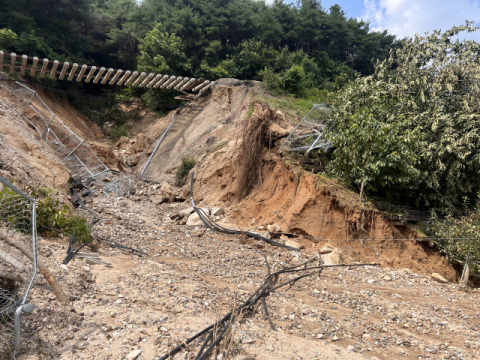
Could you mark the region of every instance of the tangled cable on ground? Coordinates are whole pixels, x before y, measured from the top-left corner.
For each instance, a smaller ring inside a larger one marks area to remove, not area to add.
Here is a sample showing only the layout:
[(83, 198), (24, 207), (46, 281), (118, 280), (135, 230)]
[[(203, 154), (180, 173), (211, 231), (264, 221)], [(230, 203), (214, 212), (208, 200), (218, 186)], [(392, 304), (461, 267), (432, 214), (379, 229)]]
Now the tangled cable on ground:
[(191, 175), (190, 188), (190, 194), (192, 205), (199, 217), (205, 225), (212, 230), (228, 234), (244, 234), (251, 237), (267, 242), (267, 243), (294, 251), (299, 251), (298, 249), (288, 246), (260, 235), (252, 232), (236, 230), (228, 229), (219, 225), (213, 221), (203, 209), (196, 207), (193, 196), (194, 171)]
[[(277, 331), (268, 311), (266, 303), (266, 297), (274, 291), (288, 285), (292, 285), (303, 278), (321, 274), (324, 268), (343, 267), (378, 266), (381, 264), (369, 264), (323, 265), (322, 260), (320, 255), (316, 255), (311, 259), (295, 266), (288, 267), (273, 273), (270, 272), (270, 267), (264, 254), (267, 267), (268, 274), (263, 283), (244, 303), (237, 307), (234, 304), (234, 308), (220, 320), (200, 331), (192, 337), (181, 343), (165, 355), (160, 358), (160, 360), (166, 360), (171, 358), (195, 340), (208, 333), (208, 334), (194, 360), (205, 360), (213, 350), (221, 341), (230, 329), (233, 333), (232, 327), (235, 322), (238, 322), (241, 317), (255, 314), (255, 306), (260, 299), (263, 304), (265, 314), (273, 330)], [(278, 284), (280, 275), (286, 274), (300, 274), (294, 278)], [(312, 263), (318, 259), (318, 265), (309, 267), (306, 266)]]

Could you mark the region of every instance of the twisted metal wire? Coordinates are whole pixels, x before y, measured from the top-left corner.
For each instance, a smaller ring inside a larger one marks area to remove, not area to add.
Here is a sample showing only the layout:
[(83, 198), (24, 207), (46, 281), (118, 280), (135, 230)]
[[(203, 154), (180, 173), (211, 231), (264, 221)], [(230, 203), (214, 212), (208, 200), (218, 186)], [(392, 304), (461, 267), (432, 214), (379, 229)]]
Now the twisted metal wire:
[[(14, 341), (19, 344), (20, 339), (15, 339), (14, 327), (15, 323), (15, 312), (18, 307), (25, 304), (37, 273), (37, 252), (35, 200), (0, 175), (0, 355), (13, 354)], [(31, 252), (33, 260), (16, 248), (8, 244), (4, 239), (19, 243)], [(26, 336), (25, 332), (21, 336)]]

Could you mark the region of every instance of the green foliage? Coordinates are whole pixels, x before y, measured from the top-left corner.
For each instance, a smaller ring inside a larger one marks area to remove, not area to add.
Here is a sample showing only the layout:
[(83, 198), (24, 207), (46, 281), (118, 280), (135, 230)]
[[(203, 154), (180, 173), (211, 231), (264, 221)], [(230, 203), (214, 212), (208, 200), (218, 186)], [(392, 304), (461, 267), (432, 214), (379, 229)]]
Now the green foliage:
[[(466, 26), (452, 28), (444, 33), (436, 31), (428, 35), (405, 40), (399, 50), (393, 50), (386, 60), (377, 62), (372, 76), (356, 79), (355, 83), (345, 87), (339, 94), (331, 99), (332, 111), (329, 116), (328, 134), (337, 147), (335, 153), (336, 163), (343, 172), (356, 181), (368, 181), (372, 186), (371, 191), (388, 184), (387, 192), (401, 192), (408, 186), (409, 191), (404, 192), (402, 199), (442, 208), (449, 202), (458, 206), (466, 196), (472, 201), (480, 190), (478, 175), (480, 171), (480, 100), (480, 88), (477, 79), (480, 75), (478, 56), (480, 52), (480, 44), (468, 40), (461, 41), (454, 38), (462, 31), (472, 32), (478, 29), (468, 22)], [(375, 137), (377, 156), (370, 157), (373, 148), (367, 133), (385, 127), (388, 132)], [(367, 174), (358, 171), (366, 166), (372, 170)], [(347, 132), (352, 139), (348, 140), (342, 132)], [(379, 165), (391, 175), (379, 170)], [(349, 130), (355, 124), (359, 125)]]
[(416, 152), (419, 136), (419, 129), (408, 130), (409, 123), (407, 119), (400, 117), (392, 119), (388, 119), (383, 111), (365, 106), (362, 110), (358, 109), (357, 113), (343, 117), (341, 121), (335, 123), (334, 135), (330, 135), (330, 139), (336, 149), (334, 158), (329, 165), (330, 171), (340, 172), (342, 178), (347, 179), (359, 186), (364, 183), (366, 190), (376, 191), (383, 190), (390, 196), (396, 195), (401, 189), (409, 185), (410, 180), (418, 176), (418, 171), (415, 167), (417, 160)]
[[(76, 237), (83, 243), (91, 239), (90, 229), (86, 220), (79, 215), (73, 214), (68, 205), (60, 206), (59, 202), (50, 196), (55, 190), (42, 187), (37, 191), (44, 196), (42, 199), (38, 199), (36, 203), (36, 211), (37, 233), (44, 235), (54, 235), (65, 234), (70, 235), (75, 231)], [(31, 232), (31, 203), (26, 201), (18, 194), (5, 186), (0, 192), (0, 201), (2, 206), (0, 208), (0, 216), (15, 229), (24, 232)], [(37, 192), (31, 189), (30, 194), (34, 199), (38, 197)]]
[[(459, 213), (449, 207), (446, 211), (446, 217), (440, 218), (434, 211), (425, 231), (432, 237), (441, 239), (435, 242), (442, 253), (453, 263), (465, 262), (469, 252), (469, 264), (476, 275), (479, 275), (479, 266), (472, 263), (475, 262), (479, 263), (480, 259), (480, 243), (478, 239), (480, 236), (480, 203), (477, 199), (476, 207), (472, 210), (469, 209), (469, 200), (465, 197), (463, 209), (465, 215), (459, 216)], [(460, 238), (468, 238), (466, 239), (458, 239)]]
[(298, 65), (294, 65), (288, 70), (287, 70), (283, 78), (284, 87), (286, 91), (292, 94), (299, 95), (303, 93), (305, 89), (305, 85), (306, 77), (303, 67)]
[(37, 201), (36, 215), (37, 223), (37, 231), (42, 234), (49, 235), (57, 235), (61, 233), (69, 235), (73, 234), (75, 230), (75, 237), (82, 243), (83, 243), (91, 239), (90, 229), (86, 220), (82, 216), (73, 214), (67, 205), (60, 206), (58, 201), (53, 199), (49, 195), (43, 199)]
[[(396, 46), (395, 37), (386, 33), (371, 32), (368, 23), (347, 17), (338, 5), (324, 10), (319, 0), (303, 0), (290, 5), (278, 0), (269, 5), (258, 0), (195, 0), (181, 1), (159, 0), (49, 0), (47, 12), (44, 0), (29, 0), (27, 7), (23, 1), (2, 1), (0, 16), (0, 48), (21, 54), (91, 65), (194, 77), (202, 77), (213, 80), (223, 77), (232, 77), (249, 80), (260, 80), (266, 76), (259, 73), (266, 67), (276, 76), (274, 92), (280, 93), (305, 94), (310, 88), (338, 89), (338, 78), (344, 76), (352, 80), (354, 72), (364, 75), (373, 73), (372, 59), (383, 59), (391, 48)], [(53, 85), (68, 90), (81, 88), (97, 92), (99, 85), (57, 82)], [(171, 94), (156, 90), (143, 90), (138, 96), (171, 100)], [(104, 123), (104, 110), (82, 111), (95, 117), (97, 123)], [(295, 82), (304, 79), (296, 65), (305, 71), (305, 85)]]
[(0, 48), (8, 50), (14, 49), (18, 42), (18, 37), (16, 33), (11, 30), (7, 28), (3, 28), (5, 29), (0, 29)]
[(138, 63), (138, 70), (144, 72), (152, 72), (166, 74), (187, 75), (190, 71), (187, 58), (182, 48), (181, 40), (177, 35), (166, 32), (161, 24), (156, 24), (153, 29), (146, 34), (145, 38), (141, 40), (139, 47), (140, 52), (137, 59)]
[(118, 104), (112, 102), (98, 101), (94, 101), (87, 99), (79, 97), (71, 97), (71, 101), (77, 110), (87, 116), (91, 120), (98, 125), (102, 126), (108, 122), (113, 122), (117, 126), (123, 125), (130, 120), (132, 116), (126, 113), (119, 108)]
[(191, 169), (195, 166), (196, 162), (194, 158), (186, 157), (182, 157), (181, 160), (181, 164), (177, 171), (176, 176), (176, 181), (178, 186), (184, 185), (186, 183), (186, 179), (188, 174)]
[(263, 96), (260, 98), (272, 107), (286, 112), (294, 119), (301, 119), (311, 110), (314, 104), (319, 104), (323, 103), (327, 100), (329, 91), (312, 88), (307, 90), (303, 97), (299, 98), (291, 95), (287, 95), (274, 97), (267, 96)]
[(116, 141), (117, 140), (121, 137), (123, 136), (128, 137), (128, 133), (127, 130), (126, 125), (122, 125), (118, 126), (114, 126), (111, 128), (111, 132), (109, 136), (112, 141)]

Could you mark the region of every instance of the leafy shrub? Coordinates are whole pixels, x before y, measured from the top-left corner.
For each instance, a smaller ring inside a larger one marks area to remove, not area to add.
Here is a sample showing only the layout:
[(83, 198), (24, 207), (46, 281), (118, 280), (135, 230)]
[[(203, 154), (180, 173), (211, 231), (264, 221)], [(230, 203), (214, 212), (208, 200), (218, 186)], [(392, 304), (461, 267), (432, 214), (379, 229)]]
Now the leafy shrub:
[(110, 137), (110, 139), (114, 141), (119, 139), (120, 137), (124, 136), (128, 136), (128, 131), (127, 133), (126, 125), (122, 125), (120, 126), (113, 126), (111, 130)]
[(178, 186), (184, 185), (186, 182), (186, 178), (190, 170), (194, 167), (196, 163), (195, 159), (188, 157), (182, 157), (181, 160), (181, 164), (177, 171), (176, 176), (176, 181)]
[(480, 241), (474, 238), (480, 238), (480, 202), (477, 202), (476, 206), (473, 210), (469, 210), (468, 198), (464, 198), (464, 215), (459, 216), (457, 212), (449, 209), (444, 218), (440, 218), (434, 211), (426, 229), (427, 234), (433, 237), (443, 239), (436, 242), (441, 252), (453, 263), (463, 263), (466, 259), (469, 252), (469, 264), (471, 267), (471, 272), (478, 275), (480, 270), (478, 265), (480, 262)]
[(260, 71), (260, 75), (263, 81), (263, 85), (266, 90), (273, 95), (280, 95), (285, 94), (283, 79), (279, 73), (275, 73), (272, 69), (266, 67)]
[(57, 235), (61, 233), (72, 235), (75, 230), (75, 237), (82, 243), (83, 243), (91, 239), (90, 230), (87, 221), (82, 216), (78, 215), (72, 214), (71, 209), (66, 205), (60, 206), (59, 202), (48, 196), (37, 202), (37, 209), (36, 213), (37, 221), (37, 231), (46, 235)]
[[(66, 205), (60, 206), (59, 202), (50, 197), (52, 190), (45, 188), (39, 188), (39, 193), (45, 197), (36, 201), (36, 210), (37, 232), (43, 235), (54, 235), (65, 234), (69, 235), (75, 233), (80, 242), (85, 242), (91, 239), (90, 229), (86, 220), (81, 216), (72, 214), (71, 209)], [(31, 214), (30, 203), (23, 200), (22, 196), (5, 186), (0, 192), (0, 200), (2, 205), (0, 208), (0, 217), (5, 220), (18, 231), (27, 232), (31, 231)], [(30, 193), (31, 197), (36, 198), (38, 197), (37, 191), (31, 190)]]

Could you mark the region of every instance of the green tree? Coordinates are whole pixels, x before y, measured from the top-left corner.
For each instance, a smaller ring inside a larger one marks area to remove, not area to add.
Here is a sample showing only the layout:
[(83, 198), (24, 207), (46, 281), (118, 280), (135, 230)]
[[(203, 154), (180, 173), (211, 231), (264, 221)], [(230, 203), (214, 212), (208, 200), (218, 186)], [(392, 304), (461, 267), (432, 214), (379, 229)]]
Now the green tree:
[(294, 65), (288, 70), (283, 77), (283, 83), (286, 91), (293, 94), (298, 95), (302, 95), (305, 89), (305, 85), (306, 77), (304, 69), (298, 65)]
[(164, 74), (189, 75), (190, 71), (187, 58), (182, 48), (181, 39), (175, 35), (167, 33), (163, 28), (161, 24), (156, 24), (154, 28), (146, 34), (145, 38), (141, 40), (139, 47), (138, 66), (138, 71), (153, 72)]
[(8, 50), (14, 50), (18, 42), (18, 37), (16, 33), (11, 30), (7, 28), (3, 29), (0, 29), (0, 48)]
[[(480, 168), (480, 88), (477, 80), (480, 76), (479, 64), (480, 44), (473, 41), (454, 39), (463, 31), (472, 32), (478, 30), (472, 23), (453, 28), (443, 33), (439, 31), (405, 40), (400, 49), (393, 49), (387, 59), (376, 63), (374, 75), (363, 78), (359, 78), (332, 100), (329, 134), (337, 146), (335, 154), (337, 164), (347, 164), (352, 160), (348, 147), (356, 148), (358, 154), (369, 153), (368, 142), (362, 142), (362, 146), (344, 144), (342, 132), (349, 131), (355, 141), (366, 136), (363, 132), (374, 131), (369, 122), (389, 125), (397, 134), (397, 142), (405, 142), (409, 146), (414, 139), (417, 162), (410, 162), (416, 170), (401, 173), (400, 189), (407, 181), (411, 186), (411, 191), (405, 193), (404, 198), (408, 196), (417, 203), (442, 207), (449, 203), (460, 204), (465, 196), (472, 201), (480, 190), (478, 179)], [(368, 120), (361, 126), (348, 130), (350, 121), (363, 117)], [(365, 178), (361, 181), (382, 185), (383, 180), (373, 172), (373, 177)], [(418, 141), (413, 135), (422, 129)], [(376, 162), (371, 158), (367, 158), (366, 162)], [(388, 166), (392, 159), (385, 158)], [(348, 167), (342, 167), (345, 172), (349, 173)], [(356, 162), (360, 159), (355, 155)]]

